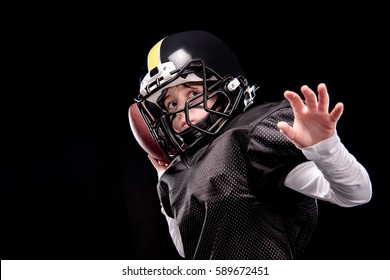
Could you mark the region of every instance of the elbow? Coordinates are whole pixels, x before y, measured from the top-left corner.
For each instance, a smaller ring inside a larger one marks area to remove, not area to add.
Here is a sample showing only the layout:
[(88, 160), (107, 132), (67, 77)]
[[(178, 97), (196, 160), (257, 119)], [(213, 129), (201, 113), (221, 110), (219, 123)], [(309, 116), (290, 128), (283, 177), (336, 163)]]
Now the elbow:
[(369, 176), (367, 172), (365, 172), (361, 174), (360, 178), (359, 183), (356, 184), (355, 189), (355, 195), (353, 201), (352, 206), (357, 206), (369, 203), (371, 201), (372, 197), (372, 184)]
[(358, 205), (366, 204), (367, 203), (371, 201), (372, 195), (372, 185), (370, 180), (368, 176), (364, 182), (364, 184), (360, 185), (360, 197), (359, 195), (360, 202)]
[(362, 180), (358, 183), (354, 185), (350, 185), (350, 187), (346, 189), (341, 187), (333, 189), (333, 203), (334, 203), (342, 207), (351, 208), (349, 207), (354, 207), (369, 203), (372, 197), (372, 187), (371, 182), (368, 177), (366, 180)]
[(355, 195), (346, 201), (343, 201), (342, 205), (340, 206), (347, 207), (354, 207), (366, 204), (370, 202), (372, 198), (372, 186), (370, 181), (369, 180), (366, 184), (362, 184), (356, 187), (356, 190)]
[(363, 203), (367, 203), (371, 200), (372, 196), (372, 187), (370, 182), (370, 186), (367, 192), (366, 199), (365, 197), (365, 202)]
[(359, 205), (365, 204), (371, 201), (372, 197), (372, 186), (370, 181), (369, 184), (365, 187), (365, 191), (363, 192), (362, 193), (360, 198), (361, 202)]

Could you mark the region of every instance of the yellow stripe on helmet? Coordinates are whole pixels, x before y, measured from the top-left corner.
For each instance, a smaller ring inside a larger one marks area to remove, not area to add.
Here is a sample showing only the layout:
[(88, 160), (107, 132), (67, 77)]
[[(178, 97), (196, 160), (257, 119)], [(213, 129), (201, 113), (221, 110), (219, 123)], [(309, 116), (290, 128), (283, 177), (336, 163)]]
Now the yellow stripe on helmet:
[(148, 71), (149, 71), (161, 64), (160, 57), (160, 48), (161, 44), (164, 39), (161, 40), (153, 46), (148, 55), (147, 63), (148, 65)]

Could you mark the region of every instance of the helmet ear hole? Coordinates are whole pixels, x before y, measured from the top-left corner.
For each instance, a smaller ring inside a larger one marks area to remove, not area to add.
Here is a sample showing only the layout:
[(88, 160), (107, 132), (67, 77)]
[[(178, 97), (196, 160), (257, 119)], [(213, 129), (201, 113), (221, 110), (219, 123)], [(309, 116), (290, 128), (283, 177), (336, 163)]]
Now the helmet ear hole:
[(164, 152), (158, 144), (154, 139), (145, 122), (137, 105), (134, 103), (129, 107), (128, 114), (130, 126), (133, 134), (138, 144), (142, 147), (145, 152), (157, 160), (162, 161), (166, 163), (170, 163), (171, 161)]

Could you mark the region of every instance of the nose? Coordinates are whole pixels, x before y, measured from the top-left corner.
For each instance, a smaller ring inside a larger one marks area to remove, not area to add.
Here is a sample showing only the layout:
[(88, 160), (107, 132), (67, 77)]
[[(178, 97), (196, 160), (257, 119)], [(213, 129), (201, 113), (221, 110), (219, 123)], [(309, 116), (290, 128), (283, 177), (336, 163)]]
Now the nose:
[[(184, 96), (180, 96), (177, 100), (177, 109), (180, 110), (184, 109), (185, 105), (185, 104), (187, 100)], [(182, 118), (185, 118), (185, 114), (184, 110), (179, 112), (176, 114)]]
[(177, 98), (177, 108), (179, 109), (183, 109), (185, 106), (185, 102), (186, 104), (187, 98), (185, 96), (181, 95)]
[(185, 118), (185, 112), (183, 111), (181, 111), (177, 113), (177, 116), (181, 119), (185, 120), (186, 116)]

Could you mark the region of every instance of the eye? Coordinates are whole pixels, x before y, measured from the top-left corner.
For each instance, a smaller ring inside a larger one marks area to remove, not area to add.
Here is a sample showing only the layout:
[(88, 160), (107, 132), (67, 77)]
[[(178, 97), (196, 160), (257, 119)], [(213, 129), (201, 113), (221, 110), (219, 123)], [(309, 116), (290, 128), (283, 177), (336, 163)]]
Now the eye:
[[(202, 92), (200, 91), (190, 91), (192, 92), (188, 92), (187, 99), (191, 98), (195, 98), (191, 100), (190, 103), (192, 105), (200, 101), (201, 99), (202, 101)], [(195, 97), (196, 96), (198, 97)]]
[(193, 96), (198, 96), (197, 99), (197, 101), (200, 97), (201, 99), (201, 96), (203, 92), (204, 91), (197, 89), (196, 89), (189, 91), (187, 94), (187, 99), (190, 98), (195, 97)]
[(177, 102), (173, 101), (174, 102), (168, 102), (168, 104), (166, 106), (168, 111), (171, 111), (175, 109), (177, 105)]
[(177, 102), (175, 101), (168, 101), (164, 103), (165, 108), (169, 111), (169, 112), (174, 110), (176, 108), (177, 104)]
[(192, 91), (189, 93), (189, 97), (192, 97), (197, 95), (201, 92), (196, 91)]

